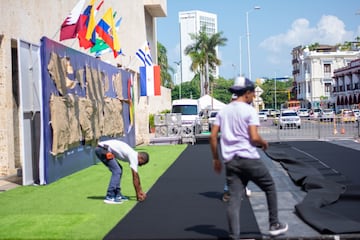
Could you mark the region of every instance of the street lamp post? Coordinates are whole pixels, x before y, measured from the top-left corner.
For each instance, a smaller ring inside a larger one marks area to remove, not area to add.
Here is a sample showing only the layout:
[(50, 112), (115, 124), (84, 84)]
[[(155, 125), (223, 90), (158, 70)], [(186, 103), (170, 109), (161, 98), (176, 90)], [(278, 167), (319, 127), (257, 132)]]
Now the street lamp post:
[(248, 71), (249, 79), (252, 80), (251, 71), (251, 62), (250, 45), (250, 40), (249, 23), (249, 16), (248, 18), (249, 13), (253, 11), (254, 10), (259, 10), (260, 8), (259, 6), (255, 6), (254, 8), (246, 12), (246, 21), (247, 37), (247, 42), (248, 58)]
[(239, 56), (240, 54), (239, 61), (239, 76), (242, 76), (242, 37), (244, 36), (240, 36), (239, 39)]
[(179, 90), (179, 99), (181, 99), (181, 92), (182, 78), (180, 68), (181, 60), (177, 62), (175, 60), (174, 62), (177, 66), (177, 77), (181, 78), (180, 79)]

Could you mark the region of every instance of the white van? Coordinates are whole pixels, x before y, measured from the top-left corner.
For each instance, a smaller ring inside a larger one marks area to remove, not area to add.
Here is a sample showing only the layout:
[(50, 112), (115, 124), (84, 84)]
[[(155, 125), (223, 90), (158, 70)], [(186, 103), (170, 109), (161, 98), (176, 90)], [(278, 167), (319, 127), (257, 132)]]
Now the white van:
[(200, 116), (199, 117), (200, 112), (198, 100), (192, 99), (181, 99), (177, 100), (173, 100), (172, 105), (171, 113), (180, 113), (181, 117), (182, 125), (194, 125), (195, 128), (194, 131), (197, 134), (201, 133), (201, 129)]

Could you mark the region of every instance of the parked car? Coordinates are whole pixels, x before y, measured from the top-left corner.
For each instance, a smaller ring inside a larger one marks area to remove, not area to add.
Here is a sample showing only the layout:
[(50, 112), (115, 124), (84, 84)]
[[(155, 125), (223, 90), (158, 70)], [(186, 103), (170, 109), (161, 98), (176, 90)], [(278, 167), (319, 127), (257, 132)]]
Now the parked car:
[(259, 120), (262, 121), (267, 121), (267, 116), (266, 112), (261, 112), (261, 110), (258, 114)]
[(296, 111), (292, 110), (282, 110), (278, 119), (279, 128), (282, 129), (286, 127), (295, 127), (300, 129), (301, 127), (301, 120)]
[(322, 110), (319, 108), (315, 108), (317, 109), (312, 109), (310, 112), (310, 117), (316, 119), (318, 118), (321, 113)]
[(340, 114), (340, 120), (342, 123), (355, 122), (356, 122), (356, 118), (355, 114), (352, 110), (348, 109), (341, 109)]
[(335, 113), (333, 109), (324, 109), (320, 112), (319, 117), (320, 121), (331, 121), (331, 123), (334, 119), (335, 115)]
[(268, 117), (269, 117), (274, 113), (272, 112), (276, 110), (273, 109), (263, 109), (258, 112), (265, 112), (267, 116)]
[(353, 111), (355, 115), (357, 121), (359, 121), (360, 119), (360, 110), (358, 109), (353, 109)]
[(218, 112), (217, 110), (212, 110), (211, 112), (210, 110), (208, 117), (208, 121), (209, 131), (211, 131), (211, 128), (216, 118), (216, 116)]
[(298, 111), (298, 116), (301, 117), (308, 117), (306, 118), (310, 117), (309, 110), (310, 109), (304, 108), (300, 108)]

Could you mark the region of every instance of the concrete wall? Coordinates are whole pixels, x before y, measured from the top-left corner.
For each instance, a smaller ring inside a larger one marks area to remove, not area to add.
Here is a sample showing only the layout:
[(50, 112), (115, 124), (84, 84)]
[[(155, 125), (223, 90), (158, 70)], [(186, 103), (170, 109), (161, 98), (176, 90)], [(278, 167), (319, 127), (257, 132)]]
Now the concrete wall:
[[(147, 97), (141, 97), (139, 103), (135, 106), (136, 118), (136, 140), (138, 144), (147, 144), (150, 142), (149, 127), (149, 117), (148, 119), (149, 114), (156, 114), (161, 112), (165, 110), (171, 110), (171, 89), (166, 88), (161, 86), (161, 96)], [(141, 113), (142, 111), (147, 113), (145, 114)]]
[[(12, 66), (12, 51), (16, 53), (16, 40), (21, 39), (31, 43), (40, 45), (40, 40), (43, 35), (59, 42), (60, 26), (79, 0), (58, 0), (54, 1), (44, 0), (1, 0), (0, 16), (1, 14), (0, 29), (0, 149), (0, 177), (16, 173), (17, 168), (21, 168), (21, 157), (19, 153), (19, 128), (18, 101), (16, 92), (17, 86), (16, 72)], [(112, 7), (113, 11), (117, 11), (117, 17), (122, 16), (122, 20), (118, 34), (122, 50), (124, 54), (115, 59), (111, 53), (101, 56), (102, 60), (115, 65), (119, 65), (134, 72), (138, 72), (140, 63), (134, 54), (144, 41), (148, 40), (151, 44), (154, 60), (156, 60), (156, 17), (166, 17), (166, 0), (146, 0), (142, 1), (126, 0), (106, 0), (96, 17), (97, 21), (101, 18), (108, 8)], [(148, 114), (151, 108), (147, 97), (139, 97), (138, 90), (138, 74), (135, 79), (136, 116), (135, 114), (137, 132), (137, 143), (148, 142), (148, 129), (142, 126), (148, 125)], [(89, 54), (89, 50), (79, 49), (78, 39), (71, 39), (60, 42), (65, 45)], [(84, 9), (91, 0), (86, 0)], [(165, 95), (166, 100), (169, 95)]]

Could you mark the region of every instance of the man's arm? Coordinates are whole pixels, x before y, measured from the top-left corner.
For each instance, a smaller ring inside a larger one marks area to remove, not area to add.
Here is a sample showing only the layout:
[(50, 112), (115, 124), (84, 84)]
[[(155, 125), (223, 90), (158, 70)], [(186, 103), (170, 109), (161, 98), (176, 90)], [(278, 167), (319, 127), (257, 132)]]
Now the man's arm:
[(250, 141), (253, 146), (260, 147), (264, 150), (266, 150), (268, 147), (268, 143), (259, 135), (258, 131), (258, 127), (255, 125), (250, 125), (249, 128)]
[(213, 158), (213, 167), (215, 172), (217, 173), (221, 173), (222, 167), (221, 160), (220, 162), (218, 151), (218, 134), (220, 130), (220, 127), (216, 125), (213, 125), (211, 131), (210, 140), (209, 138), (211, 150)]
[(140, 182), (140, 178), (137, 172), (132, 169), (131, 168), (133, 179), (133, 183), (136, 193), (138, 202), (139, 201), (144, 201), (146, 198), (146, 193), (143, 192), (141, 186)]

